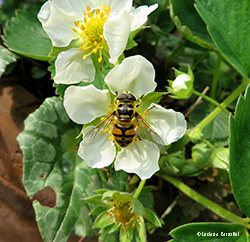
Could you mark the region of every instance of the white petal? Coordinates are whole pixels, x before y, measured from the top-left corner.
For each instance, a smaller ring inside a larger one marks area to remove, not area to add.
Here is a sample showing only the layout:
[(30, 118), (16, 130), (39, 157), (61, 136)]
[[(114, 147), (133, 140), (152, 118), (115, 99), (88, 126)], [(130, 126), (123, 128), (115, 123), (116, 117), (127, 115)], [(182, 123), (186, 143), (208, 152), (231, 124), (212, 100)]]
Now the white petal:
[(95, 68), (92, 61), (91, 56), (87, 57), (86, 61), (82, 59), (83, 53), (76, 48), (71, 48), (71, 49), (64, 51), (60, 52), (56, 59), (55, 64), (56, 74), (54, 78), (55, 83), (60, 84), (58, 83), (65, 84), (70, 84), (82, 82), (91, 82), (94, 80), (95, 72)]
[(150, 178), (153, 174), (159, 170), (158, 159), (159, 161), (160, 152), (156, 144), (146, 140), (142, 140), (139, 142), (134, 141), (129, 147), (125, 148), (122, 149), (122, 150), (117, 156), (115, 160), (115, 170), (123, 170), (129, 173), (136, 173), (142, 180)]
[(130, 0), (124, 0), (120, 1), (114, 0), (106, 0), (106, 6), (111, 5), (111, 15), (114, 14), (118, 14), (124, 10), (130, 11), (132, 7), (132, 2), (134, 1)]
[(110, 57), (110, 62), (114, 64), (117, 62), (118, 57), (122, 54), (126, 47), (131, 27), (132, 19), (128, 11), (124, 11), (110, 18), (105, 22), (104, 27), (104, 31), (103, 33), (106, 41), (107, 41), (109, 48)]
[(183, 114), (179, 112), (175, 112), (174, 110), (170, 109), (165, 109), (159, 105), (155, 104), (151, 104), (154, 105), (154, 106), (145, 117), (145, 119), (148, 123), (157, 133), (162, 139), (164, 141), (165, 145), (169, 145), (169, 144), (174, 142), (181, 138), (185, 133), (187, 128), (187, 124)]
[(111, 110), (108, 106), (111, 100), (110, 95), (108, 90), (100, 90), (96, 88), (92, 84), (87, 86), (71, 86), (66, 89), (64, 97), (64, 106), (70, 118), (75, 122), (80, 124), (84, 124), (88, 123), (92, 121), (96, 118), (106, 114)]
[(106, 77), (105, 81), (113, 94), (117, 91), (119, 94), (125, 91), (129, 91), (134, 94), (138, 99), (141, 95), (149, 93), (155, 90), (156, 84), (154, 81), (155, 75), (155, 71), (153, 65), (143, 57), (139, 55), (135, 55), (124, 59), (122, 63), (111, 70)]
[(70, 42), (74, 39), (77, 39), (79, 36), (71, 29), (75, 27), (74, 22), (78, 19), (74, 15), (66, 13), (59, 8), (51, 1), (47, 1), (41, 8), (41, 9), (38, 14), (38, 17), (45, 31), (48, 35), (52, 41), (53, 46), (62, 47), (68, 46)]
[(133, 31), (137, 29), (143, 25), (147, 20), (147, 16), (158, 7), (158, 4), (156, 4), (149, 6), (150, 7), (144, 5), (132, 10), (131, 13), (131, 14), (133, 18), (131, 29), (131, 31)]
[[(113, 142), (109, 140), (109, 135), (107, 134), (99, 133), (95, 136), (94, 140), (83, 140), (80, 144), (78, 152), (78, 155), (85, 160), (85, 161), (88, 165), (89, 166), (93, 168), (102, 168), (107, 166), (111, 164), (115, 158), (116, 150), (115, 146)], [(83, 130), (83, 137), (92, 128), (95, 126), (90, 126)]]

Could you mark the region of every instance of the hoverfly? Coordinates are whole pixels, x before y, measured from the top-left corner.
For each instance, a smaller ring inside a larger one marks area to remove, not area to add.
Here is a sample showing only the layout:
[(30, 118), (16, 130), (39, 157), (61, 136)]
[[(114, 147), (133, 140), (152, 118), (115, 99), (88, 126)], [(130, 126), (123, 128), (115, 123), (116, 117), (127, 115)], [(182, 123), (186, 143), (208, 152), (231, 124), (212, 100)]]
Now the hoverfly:
[(126, 91), (121, 94), (117, 95), (114, 100), (114, 109), (106, 118), (102, 118), (100, 122), (86, 133), (83, 137), (83, 142), (93, 142), (96, 137), (100, 138), (99, 134), (103, 133), (104, 134), (108, 132), (110, 133), (110, 140), (114, 141), (116, 145), (122, 148), (125, 148), (132, 144), (135, 140), (139, 142), (142, 139), (146, 139), (155, 143), (159, 146), (163, 146), (165, 145), (162, 139), (144, 119), (144, 117), (154, 106), (146, 110), (142, 116), (138, 113), (137, 109), (141, 103), (141, 99), (139, 99), (139, 103), (136, 105), (136, 97), (131, 93)]

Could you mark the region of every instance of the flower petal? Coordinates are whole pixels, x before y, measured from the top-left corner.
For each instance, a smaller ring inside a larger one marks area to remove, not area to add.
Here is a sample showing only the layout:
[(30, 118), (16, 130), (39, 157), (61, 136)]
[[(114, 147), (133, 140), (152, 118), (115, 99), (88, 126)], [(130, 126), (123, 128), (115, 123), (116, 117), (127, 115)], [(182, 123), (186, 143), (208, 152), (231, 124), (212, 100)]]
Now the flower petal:
[(136, 173), (142, 180), (150, 178), (155, 172), (159, 170), (158, 159), (159, 161), (160, 152), (156, 144), (146, 140), (142, 140), (139, 142), (134, 141), (129, 147), (122, 149), (122, 150), (117, 156), (115, 160), (115, 170), (123, 170), (129, 173)]
[[(78, 155), (85, 160), (85, 161), (88, 165), (89, 166), (93, 168), (102, 168), (107, 166), (111, 164), (113, 161), (115, 157), (116, 152), (116, 148), (113, 142), (109, 140), (109, 134), (98, 133), (94, 136), (94, 140), (83, 140), (80, 144), (78, 152)], [(90, 126), (83, 130), (83, 136), (93, 128), (95, 126)]]
[(125, 91), (129, 91), (134, 94), (138, 98), (145, 94), (154, 91), (156, 84), (154, 81), (155, 75), (155, 71), (153, 65), (143, 57), (139, 55), (135, 55), (124, 59), (122, 63), (111, 70), (106, 77), (105, 81), (113, 94), (117, 91), (119, 94)]
[(132, 7), (132, 2), (134, 1), (130, 0), (124, 0), (120, 1), (114, 0), (106, 0), (106, 5), (109, 6), (110, 4), (111, 8), (111, 13), (112, 15), (121, 13), (124, 10), (130, 11)]
[(174, 110), (170, 109), (165, 109), (159, 105), (155, 104), (151, 104), (154, 106), (145, 117), (145, 119), (148, 123), (157, 133), (162, 139), (164, 141), (165, 145), (169, 145), (169, 144), (174, 142), (181, 138), (185, 133), (187, 128), (187, 124), (183, 114), (179, 112), (175, 112)]
[(56, 74), (54, 78), (55, 83), (70, 84), (82, 82), (91, 82), (94, 80), (95, 72), (95, 68), (93, 64), (92, 60), (90, 56), (86, 59), (84, 61), (82, 58), (83, 55), (81, 51), (80, 51), (76, 48), (72, 48), (65, 51), (60, 52), (55, 62)]
[(68, 14), (63, 11), (56, 5), (51, 1), (47, 1), (41, 8), (38, 14), (38, 18), (42, 24), (43, 27), (45, 31), (48, 35), (52, 41), (53, 46), (62, 47), (68, 46), (73, 39), (77, 39), (79, 36), (71, 29), (76, 26), (74, 26), (74, 21), (77, 21), (76, 17), (72, 14)]
[(131, 14), (133, 18), (132, 22), (131, 31), (133, 31), (137, 29), (143, 25), (147, 20), (147, 16), (158, 7), (158, 6), (157, 2), (156, 4), (149, 6), (149, 7), (144, 5), (132, 10), (131, 13)]
[(104, 29), (103, 33), (106, 41), (107, 41), (109, 47), (110, 57), (110, 62), (114, 64), (117, 62), (118, 57), (122, 54), (126, 47), (131, 27), (132, 19), (128, 11), (121, 12), (121, 13), (109, 18), (105, 23), (104, 25)]
[(79, 124), (84, 124), (88, 123), (92, 121), (96, 118), (106, 114), (111, 110), (108, 106), (111, 100), (110, 95), (108, 90), (100, 90), (96, 88), (92, 84), (87, 86), (71, 86), (66, 89), (64, 97), (64, 106), (70, 118), (75, 122)]

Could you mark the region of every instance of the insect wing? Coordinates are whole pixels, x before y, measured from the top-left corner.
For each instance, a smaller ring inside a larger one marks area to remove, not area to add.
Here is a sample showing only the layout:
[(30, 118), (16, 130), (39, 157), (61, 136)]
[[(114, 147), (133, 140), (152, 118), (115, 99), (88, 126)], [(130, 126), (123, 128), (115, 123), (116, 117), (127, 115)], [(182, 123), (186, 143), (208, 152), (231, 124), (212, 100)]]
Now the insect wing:
[[(98, 140), (102, 138), (106, 135), (107, 135), (105, 131), (106, 130), (108, 131), (111, 120), (113, 116), (113, 114), (111, 114), (108, 116), (103, 120), (95, 126), (90, 128), (90, 129), (86, 131), (86, 132), (83, 136), (82, 142), (88, 143), (95, 142), (95, 140)], [(89, 127), (85, 128), (88, 129), (88, 128)], [(83, 131), (84, 133), (84, 130)]]
[(157, 133), (143, 118), (144, 117), (139, 116), (138, 119), (140, 125), (138, 129), (138, 133), (140, 138), (142, 139), (146, 139), (156, 144), (159, 148), (161, 152), (165, 152), (165, 146), (166, 146), (164, 142), (160, 136)]

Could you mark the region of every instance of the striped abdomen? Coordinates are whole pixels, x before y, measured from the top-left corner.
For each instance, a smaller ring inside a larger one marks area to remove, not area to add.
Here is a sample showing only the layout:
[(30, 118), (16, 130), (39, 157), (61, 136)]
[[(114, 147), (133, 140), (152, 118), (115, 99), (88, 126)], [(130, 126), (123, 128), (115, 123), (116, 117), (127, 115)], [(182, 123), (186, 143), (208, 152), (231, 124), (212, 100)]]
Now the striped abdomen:
[(118, 145), (123, 148), (126, 147), (132, 143), (136, 134), (134, 128), (135, 130), (135, 126), (133, 125), (127, 127), (119, 124), (115, 124), (113, 127), (112, 132), (114, 139), (114, 140), (117, 144)]

